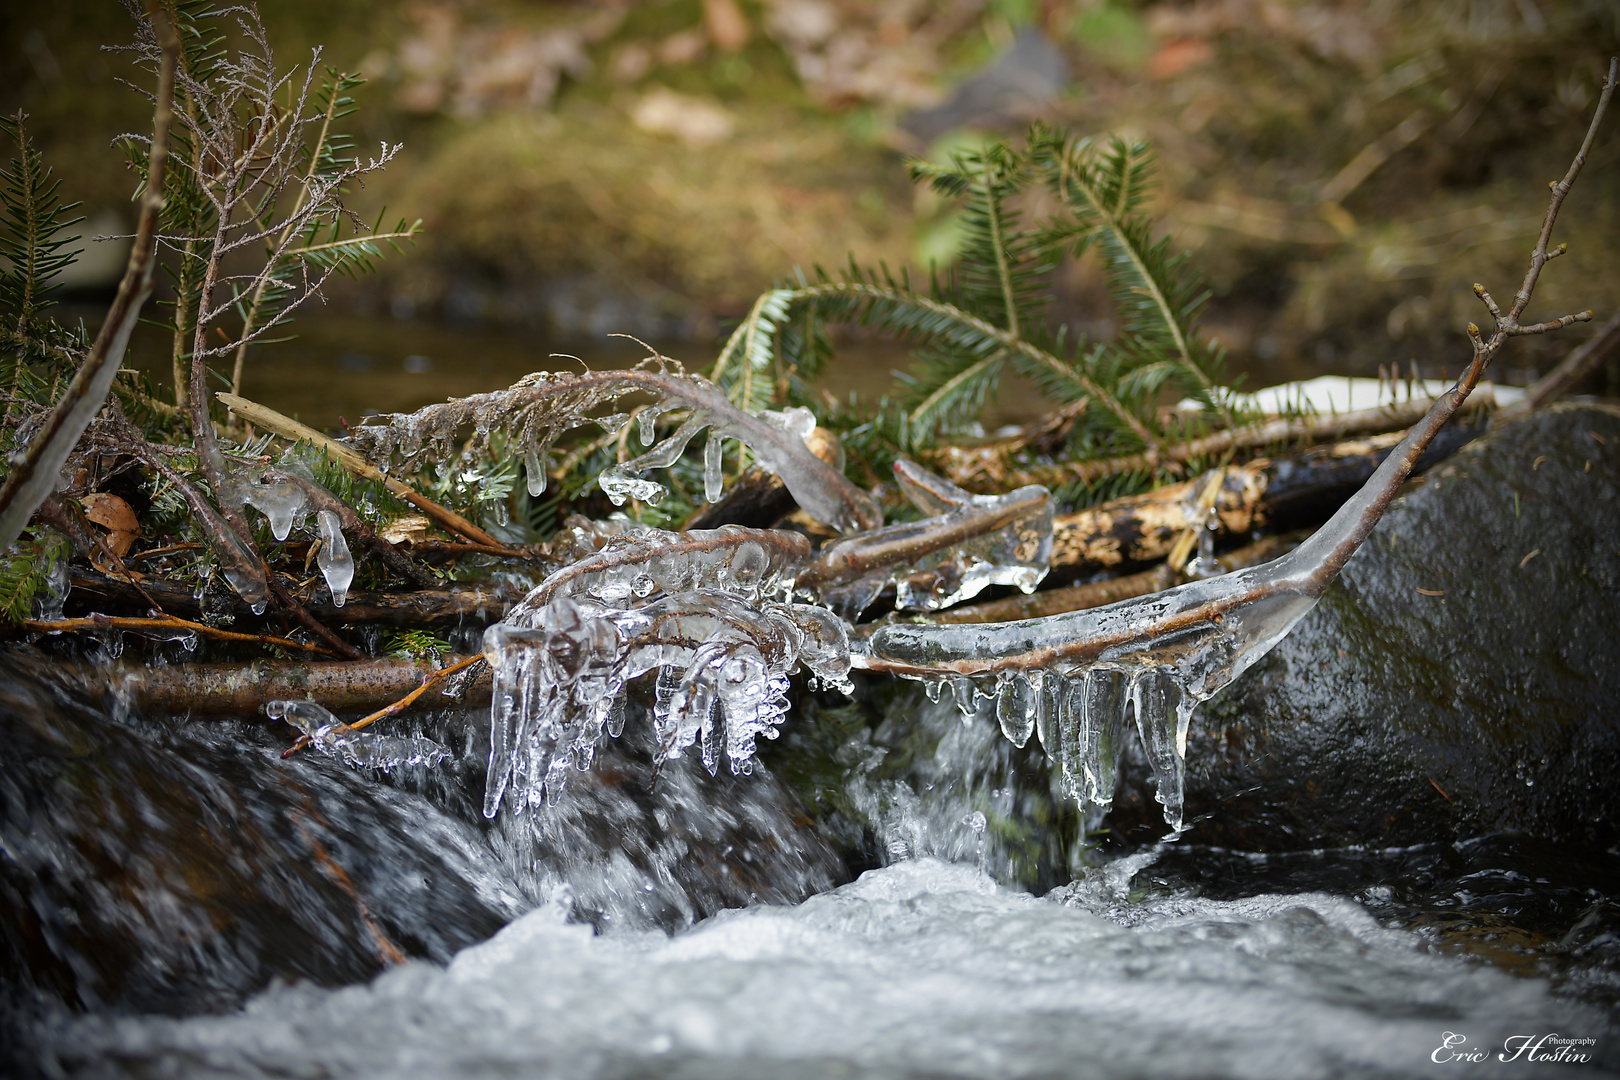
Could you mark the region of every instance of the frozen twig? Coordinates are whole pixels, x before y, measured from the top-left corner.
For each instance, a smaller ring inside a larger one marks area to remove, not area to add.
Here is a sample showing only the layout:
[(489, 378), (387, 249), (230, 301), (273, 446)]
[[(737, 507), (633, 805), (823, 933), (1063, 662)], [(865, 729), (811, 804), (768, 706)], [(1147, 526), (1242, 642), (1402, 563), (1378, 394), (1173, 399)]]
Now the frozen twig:
[(164, 634), (191, 634), (223, 641), (258, 644), (330, 655), (338, 655), (327, 646), (277, 636), (242, 633), (170, 616), (141, 618), (137, 617), (121, 617), (93, 614), (87, 617), (49, 621), (24, 620), (21, 625), (32, 631), (44, 633), (85, 632), (100, 633), (109, 630), (127, 631), (145, 635)]

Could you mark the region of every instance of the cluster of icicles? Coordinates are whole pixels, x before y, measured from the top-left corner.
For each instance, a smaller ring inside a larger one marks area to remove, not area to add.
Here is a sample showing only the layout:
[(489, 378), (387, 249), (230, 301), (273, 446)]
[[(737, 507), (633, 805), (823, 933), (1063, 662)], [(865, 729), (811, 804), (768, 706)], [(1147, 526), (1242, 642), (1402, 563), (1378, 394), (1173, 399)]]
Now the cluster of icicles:
[[(311, 505), (304, 488), (284, 476), (269, 475), (255, 476), (245, 470), (234, 478), (234, 497), (238, 505), (251, 505), (267, 518), (273, 537), (279, 542), (287, 540), (295, 527), (302, 532), (307, 526)], [(315, 511), (316, 561), (329, 588), (334, 606), (343, 606), (354, 577), (355, 563), (342, 531), (342, 523), (338, 514), (328, 508)], [(256, 614), (264, 612), (269, 599), (257, 585), (227, 568), (223, 572), (231, 585)], [(289, 459), (282, 466), (297, 469), (297, 463)], [(313, 479), (304, 481), (313, 487)]]
[[(758, 738), (775, 738), (788, 707), (790, 676), (804, 670), (812, 684), (849, 691), (851, 668), (868, 668), (920, 680), (935, 701), (948, 690), (968, 722), (992, 712), (1006, 738), (1022, 748), (1034, 734), (1058, 768), (1067, 793), (1084, 804), (1110, 805), (1122, 740), (1133, 716), (1171, 829), (1181, 830), (1183, 761), (1189, 720), (1195, 706), (1253, 662), (1310, 606), (1311, 598), (1286, 588), (1248, 612), (1076, 663), (1060, 658), (1035, 667), (1043, 650), (1062, 638), (1104, 635), (1220, 595), (1231, 579), (1197, 581), (1152, 600), (1051, 619), (993, 625), (882, 623), (857, 629), (849, 623), (884, 585), (893, 585), (901, 608), (933, 610), (1000, 582), (1032, 590), (1044, 574), (1051, 549), (1051, 499), (1038, 488), (996, 497), (972, 496), (907, 463), (898, 478), (928, 519), (847, 537), (814, 552), (800, 533), (736, 527), (674, 533), (625, 522), (572, 519), (551, 550), (565, 562), (484, 635), (484, 656), (492, 670), (491, 741), (484, 810), (492, 818), (503, 804), (516, 814), (557, 801), (572, 771), (589, 768), (599, 744), (624, 729), (627, 686), (651, 673), (658, 765), (694, 747), (711, 774), (724, 762), (737, 774), (751, 772)], [(426, 740), (363, 735), (312, 703), (281, 702), (273, 713), (307, 732), (317, 748), (360, 768), (434, 763), (446, 753)], [(898, 545), (906, 552), (888, 563), (872, 555)], [(963, 529), (976, 515), (994, 528)], [(1276, 563), (1266, 580), (1287, 585)], [(981, 669), (953, 672), (976, 658)]]

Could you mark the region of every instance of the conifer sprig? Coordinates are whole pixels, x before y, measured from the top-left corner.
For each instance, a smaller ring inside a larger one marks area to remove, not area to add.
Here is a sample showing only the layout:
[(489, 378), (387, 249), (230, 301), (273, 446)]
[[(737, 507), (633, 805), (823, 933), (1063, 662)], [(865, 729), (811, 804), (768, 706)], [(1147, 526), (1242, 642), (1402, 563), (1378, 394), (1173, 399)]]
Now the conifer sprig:
[[(740, 404), (752, 400), (752, 372), (821, 366), (826, 357), (803, 355), (806, 342), (825, 340), (825, 324), (856, 324), (913, 344), (915, 365), (899, 384), (900, 418), (895, 435), (901, 450), (927, 447), (942, 433), (965, 430), (996, 392), (1008, 368), (1028, 378), (1043, 395), (1064, 406), (1085, 399), (1095, 406), (1084, 413), (1085, 437), (1073, 441), (1111, 455), (1140, 452), (1162, 459), (1168, 439), (1185, 437), (1181, 423), (1161, 419), (1157, 405), (1171, 384), (1209, 406), (1208, 415), (1227, 427), (1236, 422), (1220, 388), (1221, 354), (1198, 334), (1195, 320), (1207, 296), (1184, 256), (1173, 253), (1167, 238), (1155, 240), (1147, 208), (1154, 168), (1147, 147), (1114, 139), (1104, 145), (1036, 127), (1021, 148), (996, 139), (943, 163), (913, 162), (910, 175), (960, 204), (963, 242), (952, 268), (932, 274), (926, 291), (913, 287), (908, 273), (852, 266), (837, 278), (821, 271), (764, 294), (726, 343), (714, 369), (715, 377)], [(1112, 341), (1091, 342), (1047, 325), (1054, 280), (1063, 261), (1095, 248), (1102, 257), (1122, 326)], [(1060, 209), (1030, 226), (1023, 221), (1023, 195), (1039, 185)]]

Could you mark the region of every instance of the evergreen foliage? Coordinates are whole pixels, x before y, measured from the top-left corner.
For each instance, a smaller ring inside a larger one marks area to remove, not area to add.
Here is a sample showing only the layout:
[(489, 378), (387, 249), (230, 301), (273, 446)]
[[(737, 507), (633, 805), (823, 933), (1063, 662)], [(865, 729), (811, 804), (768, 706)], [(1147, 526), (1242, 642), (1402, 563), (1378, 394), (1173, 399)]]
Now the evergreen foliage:
[[(969, 430), (1009, 369), (1020, 373), (1057, 406), (1087, 401), (1070, 447), (1090, 457), (1152, 452), (1217, 425), (1237, 422), (1225, 397), (1222, 353), (1199, 334), (1196, 320), (1207, 296), (1184, 254), (1173, 253), (1168, 237), (1156, 239), (1147, 206), (1154, 173), (1152, 154), (1142, 142), (1081, 140), (1037, 125), (1021, 147), (994, 138), (943, 163), (911, 162), (911, 176), (960, 204), (963, 241), (957, 262), (920, 289), (907, 274), (854, 265), (836, 277), (818, 269), (762, 296), (723, 347), (712, 373), (739, 404), (756, 408), (773, 386), (779, 403), (810, 402), (805, 383), (824, 367), (831, 351), (827, 327), (842, 322), (911, 342), (916, 363), (891, 400), (836, 409), (825, 417), (856, 448), (884, 457), (929, 448), (942, 438)], [(1047, 312), (1062, 262), (1094, 249), (1102, 258), (1122, 326), (1114, 340), (1091, 342), (1050, 326)], [(1208, 406), (1192, 420), (1163, 416), (1158, 403), (1171, 390)], [(1035, 188), (1057, 209), (1033, 222), (1021, 208)]]
[(64, 328), (42, 314), (51, 307), (58, 277), (83, 249), (74, 246), (82, 237), (67, 232), (85, 219), (81, 216), (68, 217), (80, 204), (60, 202), (60, 183), (26, 132), (26, 113), (0, 118), (0, 127), (16, 148), (16, 155), (0, 173), (0, 273), (0, 392), (8, 397), (3, 411), (9, 416), (19, 403), (53, 400), (54, 390), (74, 369), (86, 346), (83, 328)]

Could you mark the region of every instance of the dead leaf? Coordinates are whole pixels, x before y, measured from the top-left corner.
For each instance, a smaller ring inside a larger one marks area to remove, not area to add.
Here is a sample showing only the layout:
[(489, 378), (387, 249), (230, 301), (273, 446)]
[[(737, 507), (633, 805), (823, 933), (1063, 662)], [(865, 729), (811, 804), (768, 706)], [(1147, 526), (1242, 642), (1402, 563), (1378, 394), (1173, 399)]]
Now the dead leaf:
[(664, 88), (657, 88), (645, 95), (632, 111), (632, 120), (638, 128), (651, 134), (672, 136), (691, 147), (710, 145), (729, 138), (734, 126), (731, 114), (716, 102), (686, 95)]
[(87, 519), (105, 528), (109, 534), (107, 542), (114, 554), (121, 558), (130, 551), (134, 542), (140, 535), (140, 528), (134, 512), (122, 498), (108, 493), (94, 492), (86, 495), (80, 501)]
[(746, 18), (734, 0), (704, 0), (704, 16), (709, 35), (720, 50), (726, 52), (735, 52), (746, 46), (749, 36), (749, 27)]

